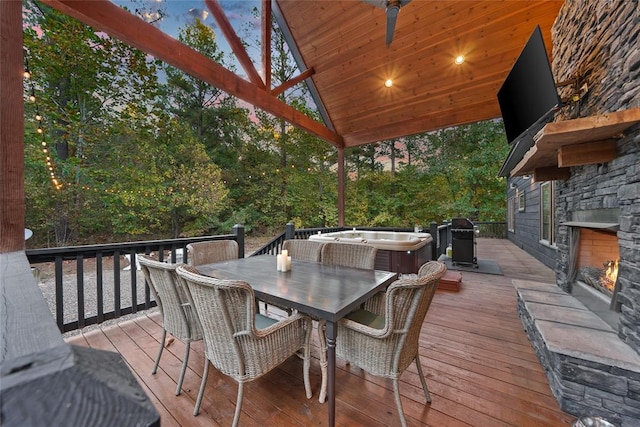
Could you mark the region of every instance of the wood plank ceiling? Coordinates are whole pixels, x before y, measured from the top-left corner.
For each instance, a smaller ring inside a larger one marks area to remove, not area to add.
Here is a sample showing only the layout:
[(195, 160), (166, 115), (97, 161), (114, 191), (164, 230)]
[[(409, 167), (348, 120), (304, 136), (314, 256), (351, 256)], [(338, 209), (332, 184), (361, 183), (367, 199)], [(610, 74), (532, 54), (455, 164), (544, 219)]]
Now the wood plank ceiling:
[[(540, 25), (548, 51), (552, 47), (551, 28), (564, 1), (437, 1), (415, 0), (403, 7), (398, 15), (394, 39), (390, 47), (385, 44), (386, 19), (384, 10), (361, 1), (351, 0), (314, 1), (276, 0), (277, 6), (306, 67), (315, 70), (311, 78), (331, 123), (326, 124), (342, 136), (346, 147), (360, 145), (461, 124), (499, 117), (500, 112), (496, 97), (497, 91), (536, 25)], [(465, 62), (457, 66), (453, 59), (464, 54)], [(390, 89), (382, 85), (389, 77), (394, 83)]]

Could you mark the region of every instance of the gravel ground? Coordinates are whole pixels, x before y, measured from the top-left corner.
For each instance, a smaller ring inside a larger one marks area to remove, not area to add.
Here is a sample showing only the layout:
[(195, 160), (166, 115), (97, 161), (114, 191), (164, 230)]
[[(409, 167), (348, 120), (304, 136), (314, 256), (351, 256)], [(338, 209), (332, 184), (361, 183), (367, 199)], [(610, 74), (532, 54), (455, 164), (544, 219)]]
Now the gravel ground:
[[(122, 308), (131, 306), (132, 294), (132, 276), (131, 267), (126, 257), (120, 257), (120, 271), (115, 271), (113, 267), (113, 258), (104, 257), (102, 262), (103, 280), (103, 312), (109, 312), (114, 310), (115, 302), (114, 282), (116, 277), (120, 277), (120, 304)], [(64, 317), (65, 323), (77, 320), (78, 306), (78, 287), (76, 275), (76, 261), (63, 261), (63, 287)], [(97, 316), (97, 276), (95, 259), (86, 259), (83, 264), (83, 287), (82, 285), (85, 317)], [(31, 266), (38, 269), (39, 279), (39, 286), (52, 314), (55, 320), (56, 315), (55, 298), (55, 267), (53, 263), (44, 263)], [(136, 296), (138, 304), (145, 301), (144, 276), (141, 271), (134, 270), (136, 283)], [(245, 257), (262, 246), (272, 238), (254, 238), (245, 240)], [(82, 331), (108, 326), (128, 319), (140, 316), (140, 312), (104, 322), (99, 325), (93, 325), (86, 327)], [(64, 337), (72, 336), (78, 334), (80, 330), (65, 332)], [(158, 307), (148, 310), (148, 312), (156, 311)]]

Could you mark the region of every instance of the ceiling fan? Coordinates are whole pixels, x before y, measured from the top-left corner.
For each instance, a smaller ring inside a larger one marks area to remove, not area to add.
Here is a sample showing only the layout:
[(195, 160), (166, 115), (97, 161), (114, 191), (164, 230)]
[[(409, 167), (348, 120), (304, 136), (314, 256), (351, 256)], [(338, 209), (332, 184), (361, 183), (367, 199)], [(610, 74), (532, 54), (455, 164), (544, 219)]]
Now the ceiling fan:
[(410, 2), (412, 0), (362, 0), (366, 3), (377, 7), (386, 9), (386, 46), (390, 45), (393, 40), (396, 22), (398, 14), (401, 8)]

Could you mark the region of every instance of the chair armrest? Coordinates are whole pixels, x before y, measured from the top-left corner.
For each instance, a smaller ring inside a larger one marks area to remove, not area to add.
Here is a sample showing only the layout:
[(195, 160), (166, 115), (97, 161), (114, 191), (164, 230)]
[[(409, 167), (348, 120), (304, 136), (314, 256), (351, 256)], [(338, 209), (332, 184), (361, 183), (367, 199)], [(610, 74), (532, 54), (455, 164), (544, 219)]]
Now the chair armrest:
[(363, 304), (363, 308), (368, 311), (376, 314), (380, 316), (385, 316), (386, 304), (386, 292), (382, 291), (374, 295)]
[(351, 330), (374, 338), (383, 339), (388, 337), (392, 331), (391, 332), (385, 319), (372, 313), (372, 315), (379, 319), (374, 319), (371, 317), (369, 323), (379, 326), (381, 322), (384, 322), (382, 328), (371, 326), (352, 319), (353, 318), (362, 320), (363, 318), (370, 317), (358, 312), (364, 312), (367, 310), (359, 310), (349, 315), (350, 318), (344, 318), (339, 321), (340, 326)]
[(253, 331), (256, 337), (261, 338), (269, 335), (281, 329), (284, 329), (290, 327), (295, 327), (295, 325), (291, 326), (290, 325), (301, 322), (305, 323), (307, 327), (311, 327), (312, 323), (311, 318), (307, 316), (303, 315), (299, 313), (295, 313), (271, 325), (264, 329), (256, 329)]

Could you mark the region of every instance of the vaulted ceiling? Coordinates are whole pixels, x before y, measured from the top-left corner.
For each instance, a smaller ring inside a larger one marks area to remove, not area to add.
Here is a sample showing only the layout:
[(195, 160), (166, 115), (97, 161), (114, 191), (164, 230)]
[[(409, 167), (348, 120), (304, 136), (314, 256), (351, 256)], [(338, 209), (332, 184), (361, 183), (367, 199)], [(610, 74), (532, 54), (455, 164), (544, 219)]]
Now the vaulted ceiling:
[[(326, 123), (315, 122), (277, 99), (278, 88), (272, 88), (269, 80), (260, 80), (259, 66), (252, 65), (247, 57), (244, 66), (248, 78), (243, 78), (223, 68), (142, 20), (107, 1), (41, 0), (77, 18), (229, 93), (312, 133), (340, 148), (350, 147), (501, 116), (496, 95), (501, 84), (536, 26), (541, 26), (547, 49), (551, 50), (551, 27), (564, 1), (504, 1), (414, 0), (403, 6), (397, 18), (394, 40), (388, 47), (385, 42), (386, 24), (385, 9), (360, 0), (263, 0), (263, 10), (270, 9), (285, 33), (301, 71), (297, 81), (306, 80)], [(216, 0), (204, 0), (217, 17), (218, 25), (224, 31), (224, 13)], [(236, 55), (242, 60), (242, 43), (238, 39), (229, 43), (236, 46)], [(263, 18), (263, 38), (267, 33), (271, 20)], [(465, 61), (457, 66), (453, 59), (464, 54)], [(394, 80), (390, 88), (383, 86), (386, 79)], [(268, 62), (261, 67), (268, 70)]]

